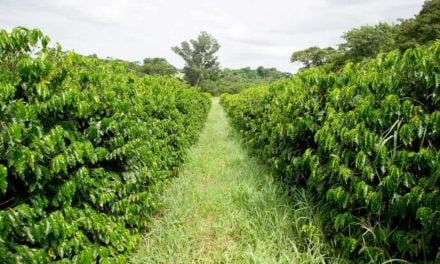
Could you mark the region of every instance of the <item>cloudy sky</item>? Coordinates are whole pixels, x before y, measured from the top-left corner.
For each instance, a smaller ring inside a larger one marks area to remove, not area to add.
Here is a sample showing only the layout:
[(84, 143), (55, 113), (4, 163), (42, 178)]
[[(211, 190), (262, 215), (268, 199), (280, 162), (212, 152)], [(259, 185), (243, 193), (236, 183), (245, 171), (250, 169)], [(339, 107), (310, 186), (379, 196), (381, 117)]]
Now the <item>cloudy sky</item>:
[(200, 31), (207, 31), (217, 38), (222, 47), (219, 53), (220, 62), (223, 67), (238, 68), (247, 66), (256, 67), (260, 65), (267, 67), (276, 67), (284, 71), (294, 72), (298, 66), (289, 63), (291, 52), (312, 46), (331, 46), (341, 42), (340, 35), (351, 28), (366, 24), (374, 24), (381, 21), (393, 23), (399, 18), (410, 18), (420, 10), (424, 0), (0, 0), (0, 28), (10, 29), (20, 25), (32, 28), (39, 28), (54, 41), (59, 43), (65, 48), (83, 54), (97, 54), (101, 57), (112, 57), (135, 61), (141, 60), (146, 57), (164, 57), (178, 67), (183, 67), (183, 61), (171, 51), (170, 47), (197, 36)]

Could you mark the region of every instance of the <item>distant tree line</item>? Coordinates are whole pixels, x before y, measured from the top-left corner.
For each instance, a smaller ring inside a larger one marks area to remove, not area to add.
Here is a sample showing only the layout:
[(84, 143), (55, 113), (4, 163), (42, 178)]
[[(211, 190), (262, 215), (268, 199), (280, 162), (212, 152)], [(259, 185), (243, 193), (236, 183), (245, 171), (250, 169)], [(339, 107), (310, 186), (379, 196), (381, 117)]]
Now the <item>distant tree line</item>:
[[(440, 0), (430, 0), (425, 2), (420, 12), (411, 19), (400, 19), (397, 24), (380, 23), (373, 25), (366, 25), (352, 29), (342, 35), (344, 42), (339, 44), (335, 47), (328, 47), (322, 48), (314, 46), (306, 49), (293, 52), (291, 56), (291, 62), (300, 62), (304, 68), (319, 67), (332, 71), (342, 68), (348, 62), (358, 62), (375, 57), (380, 53), (384, 53), (397, 49), (404, 51), (409, 48), (419, 45), (427, 45), (440, 38)], [(129, 71), (133, 71), (141, 75), (164, 75), (182, 78), (190, 85), (202, 91), (217, 95), (224, 93), (237, 93), (249, 87), (263, 85), (276, 80), (290, 77), (291, 74), (279, 71), (275, 68), (265, 68), (261, 66), (255, 69), (248, 67), (237, 69), (221, 68), (216, 54), (221, 47), (218, 41), (207, 32), (202, 31), (195, 39), (184, 41), (178, 46), (170, 48), (186, 62), (182, 70), (177, 69), (164, 58), (146, 58), (141, 62), (118, 61), (124, 64)], [(117, 60), (112, 58), (106, 58), (112, 61)]]
[(223, 93), (238, 93), (246, 88), (258, 86), (270, 83), (270, 82), (281, 79), (290, 77), (292, 75), (289, 73), (279, 71), (275, 68), (265, 68), (262, 66), (257, 67), (259, 68), (253, 69), (247, 67), (239, 69), (232, 69), (226, 68), (221, 71), (216, 79), (212, 80), (206, 80), (202, 82), (200, 86), (203, 91), (208, 92), (214, 95), (219, 95)]

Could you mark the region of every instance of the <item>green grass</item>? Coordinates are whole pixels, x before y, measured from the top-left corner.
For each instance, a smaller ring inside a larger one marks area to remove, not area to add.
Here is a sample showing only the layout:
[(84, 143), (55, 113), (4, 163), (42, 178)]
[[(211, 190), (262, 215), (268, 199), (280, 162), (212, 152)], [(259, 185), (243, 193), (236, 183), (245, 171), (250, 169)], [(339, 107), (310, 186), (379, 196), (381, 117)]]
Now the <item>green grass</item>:
[(240, 144), (239, 140), (230, 127), (224, 112), (216, 99), (215, 99), (206, 125), (197, 144), (190, 151), (188, 160), (179, 178), (174, 179), (162, 196), (163, 209), (154, 219), (151, 232), (144, 235), (144, 240), (131, 260), (135, 263), (325, 263), (324, 249), (319, 230), (319, 218), (315, 216), (306, 194), (298, 191), (289, 197), (283, 189), (279, 187), (270, 172), (255, 159), (250, 157)]

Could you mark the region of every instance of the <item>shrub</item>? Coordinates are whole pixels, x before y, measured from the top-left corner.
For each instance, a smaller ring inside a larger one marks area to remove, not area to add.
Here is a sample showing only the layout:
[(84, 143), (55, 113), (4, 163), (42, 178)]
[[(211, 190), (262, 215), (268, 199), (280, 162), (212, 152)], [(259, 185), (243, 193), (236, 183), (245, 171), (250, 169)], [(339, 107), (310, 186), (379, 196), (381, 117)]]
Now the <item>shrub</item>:
[(276, 169), (287, 186), (308, 188), (316, 198), (316, 202), (325, 204), (327, 209), (325, 233), (338, 256), (358, 262), (368, 262), (377, 263), (391, 259), (403, 259), (416, 262), (440, 262), (440, 109), (440, 41), (427, 48), (418, 47), (401, 54), (395, 51), (360, 64), (349, 64), (340, 72), (326, 73), (317, 68), (301, 72), (289, 80), (247, 90), (237, 95), (222, 95), (221, 101), (236, 128), (243, 133), (246, 142), (260, 151), (263, 158)]
[(59, 46), (53, 49), (48, 48), (49, 39), (38, 30), (16, 28), (9, 32), (2, 30), (0, 34), (0, 250), (0, 263), (45, 263), (55, 261), (81, 263), (99, 262), (106, 263), (121, 263), (139, 240), (138, 231), (148, 226), (152, 213), (157, 207), (156, 197), (162, 182), (175, 174), (183, 160), (186, 149), (194, 142), (206, 118), (210, 103), (209, 96), (197, 92), (172, 79), (161, 77), (141, 77), (128, 73), (121, 64), (104, 62), (93, 58), (85, 58), (72, 52), (63, 52)]

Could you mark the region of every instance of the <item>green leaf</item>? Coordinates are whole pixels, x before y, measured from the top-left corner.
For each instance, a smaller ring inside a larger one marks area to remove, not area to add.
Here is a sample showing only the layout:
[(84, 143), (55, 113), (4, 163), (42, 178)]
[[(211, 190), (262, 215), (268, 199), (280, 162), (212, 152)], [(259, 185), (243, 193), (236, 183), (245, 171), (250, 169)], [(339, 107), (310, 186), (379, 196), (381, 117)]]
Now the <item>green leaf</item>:
[(3, 193), (5, 193), (7, 189), (8, 183), (7, 178), (8, 174), (7, 169), (6, 167), (0, 164), (0, 191)]

